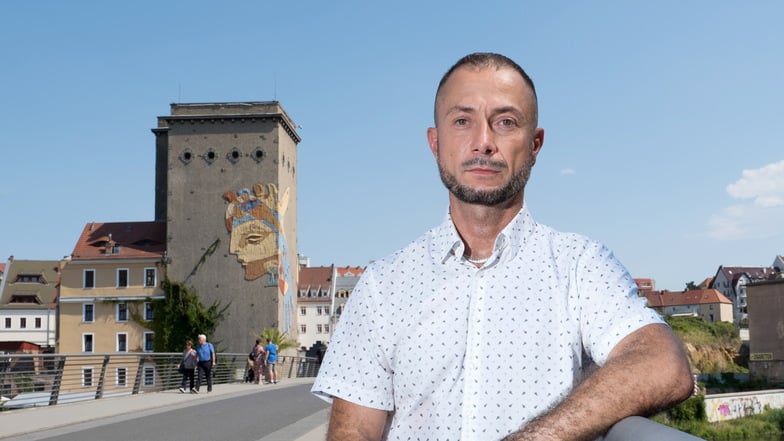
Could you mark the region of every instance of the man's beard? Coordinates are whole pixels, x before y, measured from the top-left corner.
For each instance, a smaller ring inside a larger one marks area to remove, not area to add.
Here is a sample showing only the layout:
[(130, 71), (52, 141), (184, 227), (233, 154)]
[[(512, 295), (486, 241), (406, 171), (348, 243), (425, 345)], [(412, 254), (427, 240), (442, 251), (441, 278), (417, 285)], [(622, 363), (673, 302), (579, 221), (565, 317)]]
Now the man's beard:
[[(511, 199), (521, 192), (525, 187), (529, 178), (533, 164), (532, 158), (528, 158), (523, 165), (519, 173), (513, 175), (509, 181), (499, 188), (488, 190), (483, 190), (477, 189), (458, 183), (456, 177), (444, 168), (439, 160), (437, 161), (441, 179), (446, 188), (459, 200), (466, 203), (487, 206), (494, 206), (505, 202)], [(460, 164), (464, 169), (473, 166), (489, 166), (499, 169), (504, 170), (508, 168), (507, 163), (500, 161), (493, 161), (483, 158), (475, 158)]]

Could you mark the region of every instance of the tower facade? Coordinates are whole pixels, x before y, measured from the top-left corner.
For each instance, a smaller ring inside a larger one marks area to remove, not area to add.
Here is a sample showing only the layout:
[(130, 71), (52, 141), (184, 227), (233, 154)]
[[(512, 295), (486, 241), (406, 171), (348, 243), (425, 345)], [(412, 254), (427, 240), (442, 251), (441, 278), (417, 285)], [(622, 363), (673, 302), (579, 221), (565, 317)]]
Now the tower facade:
[(236, 102), (223, 103), (171, 104), (171, 115), (158, 117), (158, 127), (152, 130), (156, 137), (156, 221), (166, 222), (168, 277), (192, 287), (206, 307), (217, 301), (227, 308), (214, 336), (208, 336), (222, 351), (245, 352), (254, 342), (254, 334), (270, 327), (276, 328), (297, 340), (295, 296), (297, 284), (297, 194), (296, 175), (298, 135), (294, 124), (278, 102)]

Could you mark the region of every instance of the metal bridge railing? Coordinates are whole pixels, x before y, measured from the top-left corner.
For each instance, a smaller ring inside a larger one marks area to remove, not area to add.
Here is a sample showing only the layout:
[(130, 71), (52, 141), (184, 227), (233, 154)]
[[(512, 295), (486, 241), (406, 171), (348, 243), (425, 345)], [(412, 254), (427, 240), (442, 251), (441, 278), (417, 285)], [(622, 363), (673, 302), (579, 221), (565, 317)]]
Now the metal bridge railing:
[[(19, 408), (54, 405), (70, 402), (175, 389), (179, 387), (182, 376), (178, 371), (182, 353), (106, 353), (102, 354), (12, 354), (0, 355), (0, 393), (2, 400), (0, 411)], [(227, 353), (218, 353), (218, 362), (214, 369), (213, 380), (215, 384), (244, 382), (249, 367), (247, 354)], [(279, 356), (277, 371), (280, 378), (313, 377), (318, 373), (319, 364), (316, 358)]]

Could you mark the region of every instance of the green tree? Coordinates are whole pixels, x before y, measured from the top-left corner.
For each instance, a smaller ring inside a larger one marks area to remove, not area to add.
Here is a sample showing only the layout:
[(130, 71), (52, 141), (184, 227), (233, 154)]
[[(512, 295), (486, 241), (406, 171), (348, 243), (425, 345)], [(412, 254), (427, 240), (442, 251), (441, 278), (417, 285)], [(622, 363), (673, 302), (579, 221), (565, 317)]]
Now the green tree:
[(254, 337), (260, 339), (264, 342), (268, 339), (278, 346), (278, 350), (282, 352), (286, 349), (293, 348), (297, 348), (300, 346), (298, 342), (290, 339), (287, 333), (284, 333), (275, 328), (266, 328), (259, 334), (254, 334)]
[(687, 291), (692, 290), (697, 290), (701, 289), (693, 282), (695, 281), (691, 281), (687, 283), (686, 284), (686, 289)]
[[(173, 281), (167, 278), (162, 283), (162, 288), (165, 294), (165, 298), (153, 300), (154, 316), (148, 327), (155, 333), (154, 342), (154, 348), (156, 352), (178, 352), (182, 350), (186, 339), (191, 339), (195, 342), (198, 334), (213, 335), (228, 306), (221, 308), (220, 302), (216, 301), (208, 307), (204, 307), (195, 293), (182, 282)], [(219, 342), (212, 341), (217, 347)]]

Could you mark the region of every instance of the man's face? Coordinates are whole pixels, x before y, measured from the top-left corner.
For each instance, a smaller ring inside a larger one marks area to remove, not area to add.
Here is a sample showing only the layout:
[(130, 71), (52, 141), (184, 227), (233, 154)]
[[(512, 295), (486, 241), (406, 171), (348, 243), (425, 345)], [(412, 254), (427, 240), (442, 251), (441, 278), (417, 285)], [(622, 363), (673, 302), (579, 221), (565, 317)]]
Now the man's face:
[(544, 131), (536, 127), (536, 104), (533, 92), (515, 70), (509, 68), (497, 69), (493, 67), (476, 70), (464, 66), (455, 70), (440, 91), (437, 101), (437, 128), (428, 129), (428, 142), (437, 161), (442, 181), (456, 199), (466, 203), (493, 206), (518, 198), (522, 202), (522, 193), (537, 155), (543, 143)]
[(199, 344), (204, 344), (206, 342), (206, 338), (204, 337), (199, 337), (198, 340)]

